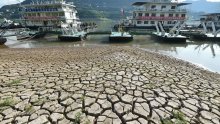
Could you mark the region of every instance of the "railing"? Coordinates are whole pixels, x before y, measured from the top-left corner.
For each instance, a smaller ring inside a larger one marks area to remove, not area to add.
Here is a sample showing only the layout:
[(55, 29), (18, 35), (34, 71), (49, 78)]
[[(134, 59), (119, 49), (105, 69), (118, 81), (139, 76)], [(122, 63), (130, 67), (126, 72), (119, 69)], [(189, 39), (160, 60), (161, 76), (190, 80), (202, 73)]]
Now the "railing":
[(146, 16), (139, 16), (137, 17), (136, 18), (136, 19), (145, 20), (184, 20), (187, 18), (183, 17), (160, 17)]
[(23, 18), (30, 20), (56, 20), (62, 18), (58, 16), (46, 16), (42, 17), (32, 16), (26, 16)]
[(187, 9), (145, 9), (141, 8), (143, 9), (139, 8), (141, 9), (135, 9), (135, 11), (145, 11), (143, 12), (149, 11), (162, 12), (187, 12)]
[(25, 9), (25, 12), (49, 12), (56, 11), (60, 11), (60, 9), (56, 8), (47, 8), (43, 9)]

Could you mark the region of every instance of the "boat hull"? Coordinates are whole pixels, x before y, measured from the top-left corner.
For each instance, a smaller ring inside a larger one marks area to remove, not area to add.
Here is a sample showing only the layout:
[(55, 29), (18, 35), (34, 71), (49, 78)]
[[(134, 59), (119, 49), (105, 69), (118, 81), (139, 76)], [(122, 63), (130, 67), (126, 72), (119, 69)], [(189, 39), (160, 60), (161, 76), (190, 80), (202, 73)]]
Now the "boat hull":
[(82, 39), (82, 37), (80, 36), (65, 36), (59, 35), (58, 38), (60, 41), (67, 41), (71, 42), (72, 40), (72, 42), (81, 41)]
[(0, 45), (4, 45), (7, 41), (7, 39), (6, 38), (0, 37)]
[(195, 40), (204, 41), (220, 41), (220, 37), (208, 37), (207, 35), (201, 34), (195, 34), (191, 35), (191, 38)]
[(189, 38), (185, 37), (173, 37), (159, 36), (155, 34), (153, 34), (154, 39), (158, 40), (156, 41), (171, 43), (186, 43), (186, 40)]
[(17, 40), (21, 40), (30, 39), (37, 39), (42, 38), (47, 34), (45, 33), (38, 33), (34, 34), (22, 35), (17, 35)]
[(120, 42), (131, 41), (133, 40), (133, 37), (129, 37), (117, 36), (111, 37), (110, 35), (109, 40), (110, 41), (116, 41)]

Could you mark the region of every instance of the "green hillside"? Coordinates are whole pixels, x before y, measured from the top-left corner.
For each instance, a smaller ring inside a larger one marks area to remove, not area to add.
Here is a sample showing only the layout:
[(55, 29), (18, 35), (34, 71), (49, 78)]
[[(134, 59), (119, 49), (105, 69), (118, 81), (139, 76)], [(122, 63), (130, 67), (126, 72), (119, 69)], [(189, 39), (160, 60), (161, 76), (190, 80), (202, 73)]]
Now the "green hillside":
[[(127, 13), (126, 13), (128, 16), (128, 10), (130, 10), (131, 6), (132, 3), (139, 0), (67, 0), (67, 2), (74, 2), (74, 3), (76, 6), (79, 13), (78, 14), (79, 17), (83, 19), (84, 18), (107, 18), (116, 19), (120, 18), (120, 9), (123, 8), (125, 9)], [(17, 19), (21, 17), (21, 8), (19, 8), (19, 4), (14, 4), (16, 5), (11, 5), (3, 6), (0, 10), (0, 18), (2, 18)], [(28, 4), (32, 1), (38, 1), (36, 0), (26, 0), (20, 4)]]

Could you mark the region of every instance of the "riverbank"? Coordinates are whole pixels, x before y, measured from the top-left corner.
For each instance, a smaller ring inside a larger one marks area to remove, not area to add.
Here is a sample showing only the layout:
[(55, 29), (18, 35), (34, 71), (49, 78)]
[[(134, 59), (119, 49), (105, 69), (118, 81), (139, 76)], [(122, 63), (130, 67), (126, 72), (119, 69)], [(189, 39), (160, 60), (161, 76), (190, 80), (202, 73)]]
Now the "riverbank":
[(73, 122), (109, 124), (110, 123), (144, 123), (152, 122), (157, 123), (175, 121), (179, 121), (191, 123), (219, 123), (220, 113), (220, 94), (219, 90), (220, 86), (220, 75), (204, 70), (193, 65), (170, 57), (137, 49), (130, 47), (121, 46), (95, 47), (68, 48), (66, 47), (48, 48), (22, 49), (0, 49), (0, 54), (1, 58), (0, 65), (0, 123), (4, 124), (8, 122), (17, 123), (44, 123), (48, 122), (61, 124)]

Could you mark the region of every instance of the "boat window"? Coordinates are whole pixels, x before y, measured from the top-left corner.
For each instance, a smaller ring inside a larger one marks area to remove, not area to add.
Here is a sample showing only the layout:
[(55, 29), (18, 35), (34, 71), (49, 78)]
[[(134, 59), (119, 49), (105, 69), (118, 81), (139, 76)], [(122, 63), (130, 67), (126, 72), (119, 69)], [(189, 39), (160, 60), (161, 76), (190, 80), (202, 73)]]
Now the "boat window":
[(176, 17), (179, 17), (179, 14), (176, 14)]
[(142, 13), (138, 13), (138, 16), (142, 16)]
[(155, 9), (156, 7), (156, 5), (152, 5), (151, 8), (151, 9)]
[(167, 6), (163, 5), (162, 4), (161, 9), (165, 9), (166, 7)]
[(164, 14), (160, 14), (160, 17), (164, 17)]
[(154, 17), (156, 16), (156, 13), (152, 13), (151, 16)]
[(144, 24), (148, 24), (148, 21), (144, 21)]
[(172, 24), (172, 21), (168, 21), (167, 24)]
[(142, 24), (142, 21), (137, 21), (137, 24)]
[(185, 14), (182, 14), (181, 17), (185, 17)]
[(149, 16), (149, 13), (145, 13), (145, 16)]
[(155, 24), (155, 22), (153, 21), (151, 21), (151, 24)]
[(171, 9), (176, 9), (176, 6), (171, 6)]
[(169, 14), (169, 17), (173, 17), (173, 14)]

